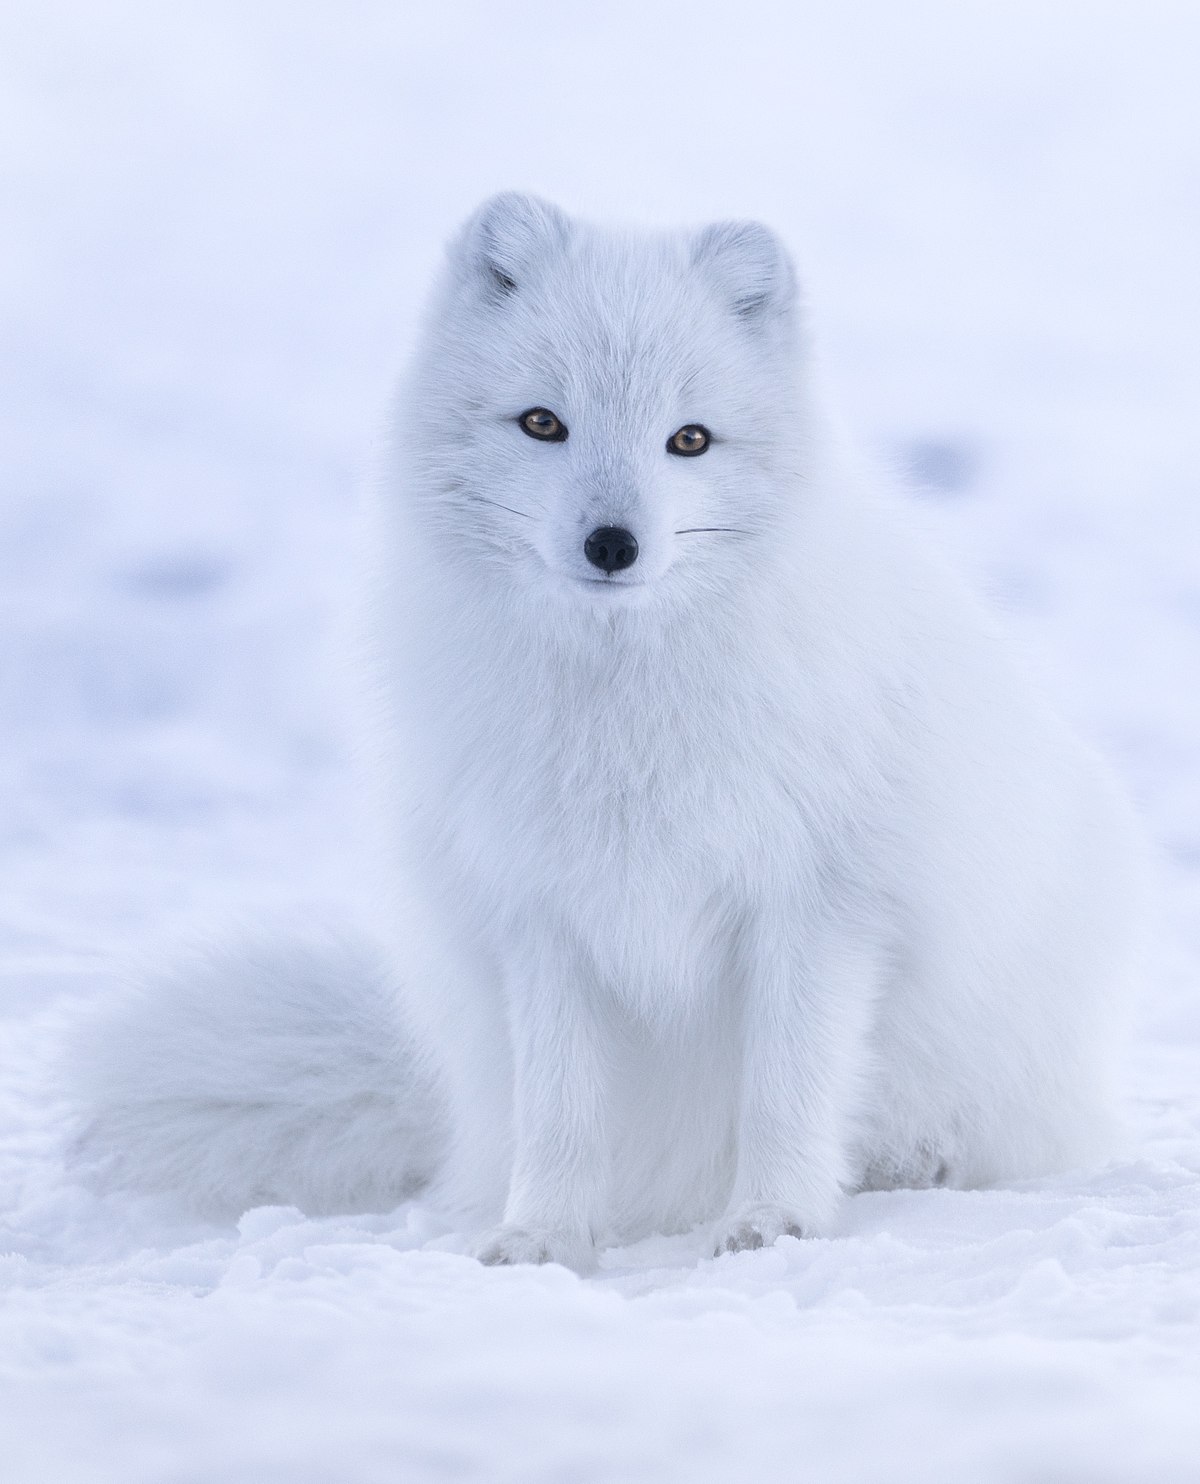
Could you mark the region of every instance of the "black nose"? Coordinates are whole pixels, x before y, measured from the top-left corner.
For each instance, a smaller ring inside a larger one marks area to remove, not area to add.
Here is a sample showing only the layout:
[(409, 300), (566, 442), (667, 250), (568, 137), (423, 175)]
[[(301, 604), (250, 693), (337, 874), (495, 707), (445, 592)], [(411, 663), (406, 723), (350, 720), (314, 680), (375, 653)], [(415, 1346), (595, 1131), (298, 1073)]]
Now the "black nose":
[(629, 568), (635, 561), (638, 554), (638, 544), (632, 533), (622, 528), (602, 527), (593, 531), (585, 540), (584, 551), (589, 562), (608, 573)]

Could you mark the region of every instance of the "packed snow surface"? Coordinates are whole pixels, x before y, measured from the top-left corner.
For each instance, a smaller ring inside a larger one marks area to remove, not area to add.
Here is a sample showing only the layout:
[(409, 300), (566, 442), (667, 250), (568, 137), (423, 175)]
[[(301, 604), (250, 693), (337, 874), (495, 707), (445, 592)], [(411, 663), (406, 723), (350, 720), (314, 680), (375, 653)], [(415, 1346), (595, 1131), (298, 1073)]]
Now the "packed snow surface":
[[(1200, 1478), (1200, 312), (1200, 112), (1193, 78), (1200, 22), (1189, 4), (844, 5), (611, 4), (527, 10), (478, 5), (9, 4), (0, 13), (3, 437), (0, 441), (0, 703), (3, 1065), (0, 1078), (0, 1473), (8, 1484), (372, 1484), (376, 1481), (943, 1480), (1158, 1484)], [(335, 642), (356, 500), (439, 244), (480, 197), (507, 185), (539, 190), (581, 214), (652, 224), (759, 215), (790, 239), (803, 270), (826, 381), (862, 443), (911, 474), (928, 522), (995, 598), (1067, 713), (1112, 757), (1142, 809), (1162, 867), (1148, 985), (1130, 1045), (1127, 1142), (1106, 1168), (1004, 1190), (870, 1195), (852, 1201), (841, 1237), (710, 1259), (700, 1233), (606, 1253), (599, 1275), (479, 1267), (427, 1207), (319, 1221), (280, 1207), (247, 1212), (236, 1229), (188, 1225), (162, 1205), (88, 1192), (63, 1167), (64, 1115), (51, 1076), (59, 1027), (182, 923), (353, 899), (360, 878)]]

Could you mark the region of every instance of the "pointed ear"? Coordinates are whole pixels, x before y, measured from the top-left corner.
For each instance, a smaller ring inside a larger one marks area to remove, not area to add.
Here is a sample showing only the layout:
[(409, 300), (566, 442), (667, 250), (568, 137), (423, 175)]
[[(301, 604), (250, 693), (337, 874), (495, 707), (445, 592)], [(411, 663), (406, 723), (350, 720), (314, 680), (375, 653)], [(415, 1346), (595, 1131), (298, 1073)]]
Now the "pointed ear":
[(504, 192), (484, 202), (467, 222), (453, 250), (454, 254), (466, 276), (478, 282), (493, 299), (503, 299), (516, 293), (536, 263), (564, 246), (570, 233), (570, 220), (556, 207), (533, 196), (515, 192)]
[(704, 229), (693, 242), (692, 264), (709, 274), (735, 315), (748, 321), (762, 321), (785, 314), (794, 306), (796, 295), (795, 274), (786, 250), (770, 230), (757, 222), (722, 222)]

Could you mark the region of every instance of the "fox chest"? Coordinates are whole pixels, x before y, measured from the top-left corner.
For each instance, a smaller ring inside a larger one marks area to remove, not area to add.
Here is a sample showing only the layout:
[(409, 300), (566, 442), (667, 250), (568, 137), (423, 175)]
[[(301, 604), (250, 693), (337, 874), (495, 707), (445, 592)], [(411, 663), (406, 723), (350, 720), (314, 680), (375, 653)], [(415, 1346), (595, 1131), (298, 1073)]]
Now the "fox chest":
[(494, 818), (491, 849), (475, 857), (473, 886), (486, 923), (500, 926), (498, 941), (521, 957), (550, 945), (576, 959), (597, 982), (649, 1005), (692, 996), (722, 974), (754, 872), (730, 818), (727, 833), (708, 829), (669, 787), (604, 789), (593, 778), (585, 796), (565, 802), (545, 781), (532, 791), (533, 819), (525, 811), (515, 832)]
[(502, 923), (504, 936), (548, 932), (582, 950), (600, 975), (630, 986), (638, 980), (695, 982), (721, 970), (748, 904), (779, 893), (801, 897), (825, 848), (818, 820), (828, 813), (806, 798), (803, 777), (820, 778), (821, 769), (797, 756), (796, 740), (781, 717), (730, 706), (693, 709), (653, 695), (635, 706), (602, 705), (587, 697), (549, 707), (533, 698), (525, 707), (496, 706), (467, 746), (446, 744), (441, 753), (441, 827), (453, 848), (466, 892), (489, 922)]

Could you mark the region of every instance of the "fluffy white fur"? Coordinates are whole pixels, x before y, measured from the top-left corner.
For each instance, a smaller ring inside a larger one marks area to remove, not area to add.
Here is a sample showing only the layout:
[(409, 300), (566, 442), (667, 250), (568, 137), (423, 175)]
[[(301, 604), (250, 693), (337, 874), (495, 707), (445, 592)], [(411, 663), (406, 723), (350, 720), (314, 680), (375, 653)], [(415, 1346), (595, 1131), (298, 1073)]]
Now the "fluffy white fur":
[[(403, 1194), (436, 1165), (431, 1196), (476, 1231), (485, 1262), (560, 1261), (586, 1269), (597, 1244), (712, 1221), (716, 1250), (835, 1230), (845, 1192), (899, 1185), (976, 1185), (1045, 1173), (1096, 1156), (1108, 1135), (1110, 1033), (1129, 978), (1136, 856), (1125, 812), (1102, 772), (1018, 674), (987, 621), (886, 492), (843, 454), (813, 406), (788, 257), (766, 228), (738, 224), (655, 238), (597, 231), (531, 198), (506, 194), (481, 207), (452, 247), (396, 417), (393, 463), (377, 494), (373, 649), (384, 706), (376, 731), (396, 918), (385, 963), (314, 966), (307, 958), (193, 968), (121, 1026), (138, 1047), (107, 1055), (92, 1081), (104, 1139), (131, 1181), (198, 1182), (230, 1208), (254, 1198), (362, 1205)], [(448, 1141), (406, 1043), (348, 1029), (375, 1015), (391, 1027), (390, 969), (402, 970), (404, 1009), (438, 1072)], [(586, 534), (604, 524), (631, 529), (641, 550), (633, 567), (605, 578), (583, 557)], [(570, 430), (566, 442), (535, 442), (517, 420), (530, 407), (550, 408)], [(696, 458), (672, 457), (667, 438), (690, 422), (712, 430), (713, 446)], [(288, 1071), (293, 1039), (311, 1076)]]
[(208, 1216), (233, 1219), (257, 1204), (297, 1204), (313, 1214), (390, 1209), (426, 1185), (442, 1156), (444, 1136), (435, 1074), (423, 1065), (388, 964), (361, 936), (290, 920), (237, 934), (218, 950), (199, 943), (170, 966), (138, 976), (116, 1004), (103, 1005), (72, 1029), (69, 1071), (71, 1096), (85, 1113), (72, 1150), (75, 1161), (111, 1185), (167, 1195)]

